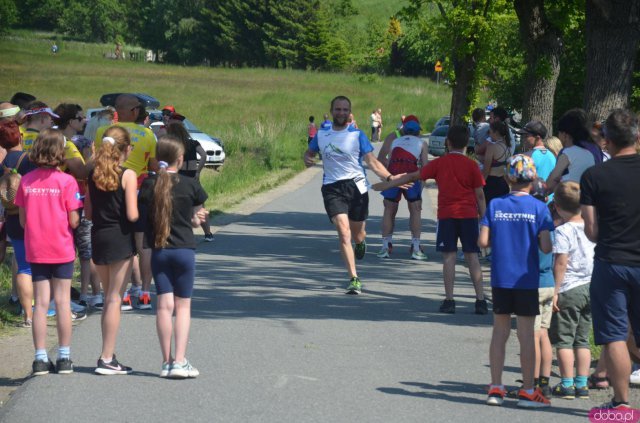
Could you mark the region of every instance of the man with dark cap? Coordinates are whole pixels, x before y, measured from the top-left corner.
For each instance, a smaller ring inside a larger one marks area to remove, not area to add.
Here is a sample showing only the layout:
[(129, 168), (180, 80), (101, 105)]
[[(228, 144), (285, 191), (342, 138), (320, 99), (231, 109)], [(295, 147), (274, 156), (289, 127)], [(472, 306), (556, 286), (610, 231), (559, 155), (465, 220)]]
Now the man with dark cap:
[(546, 148), (544, 141), (547, 136), (547, 130), (543, 123), (537, 120), (534, 120), (527, 123), (522, 129), (517, 132), (521, 137), (526, 154), (532, 158), (536, 167), (538, 177), (546, 180), (556, 164), (556, 158), (552, 152)]

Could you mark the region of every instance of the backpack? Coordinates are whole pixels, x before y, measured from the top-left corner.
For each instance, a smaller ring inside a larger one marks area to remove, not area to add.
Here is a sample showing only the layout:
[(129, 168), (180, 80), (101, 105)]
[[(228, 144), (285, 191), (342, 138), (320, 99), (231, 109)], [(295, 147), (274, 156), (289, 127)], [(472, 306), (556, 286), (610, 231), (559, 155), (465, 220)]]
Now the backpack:
[(5, 210), (7, 215), (18, 215), (18, 208), (14, 202), (21, 178), (21, 175), (17, 172), (23, 160), (27, 156), (28, 152), (23, 152), (19, 158), (15, 167), (16, 168), (10, 168), (2, 164), (4, 172), (0, 178), (0, 201)]

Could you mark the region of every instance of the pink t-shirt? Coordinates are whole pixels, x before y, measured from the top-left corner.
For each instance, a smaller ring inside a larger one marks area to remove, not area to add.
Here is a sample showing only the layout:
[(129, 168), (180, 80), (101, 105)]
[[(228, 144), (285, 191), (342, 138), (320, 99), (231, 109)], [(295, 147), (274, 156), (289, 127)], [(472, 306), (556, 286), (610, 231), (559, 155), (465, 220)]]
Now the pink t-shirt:
[(55, 264), (72, 262), (75, 258), (75, 249), (72, 229), (69, 224), (68, 212), (82, 208), (77, 180), (70, 175), (53, 168), (39, 168), (22, 176), (14, 203), (19, 207), (24, 208), (26, 213), (25, 232), (25, 240), (26, 260), (30, 263)]

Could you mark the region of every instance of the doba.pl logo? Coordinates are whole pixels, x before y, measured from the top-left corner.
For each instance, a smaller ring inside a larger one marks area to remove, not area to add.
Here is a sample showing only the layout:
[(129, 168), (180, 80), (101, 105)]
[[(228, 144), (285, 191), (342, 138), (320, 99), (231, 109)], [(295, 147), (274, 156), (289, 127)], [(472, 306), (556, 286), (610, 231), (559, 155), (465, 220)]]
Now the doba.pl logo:
[(589, 414), (589, 419), (591, 423), (638, 423), (640, 420), (640, 410), (636, 409), (600, 409), (596, 408), (591, 410)]

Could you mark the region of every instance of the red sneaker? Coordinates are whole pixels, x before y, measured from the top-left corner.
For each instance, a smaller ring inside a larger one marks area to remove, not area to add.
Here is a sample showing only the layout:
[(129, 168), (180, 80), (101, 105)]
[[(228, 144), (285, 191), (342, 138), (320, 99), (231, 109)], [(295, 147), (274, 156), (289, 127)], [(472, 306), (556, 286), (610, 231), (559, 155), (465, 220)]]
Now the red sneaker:
[(520, 389), (518, 394), (519, 400), (517, 404), (518, 407), (527, 408), (539, 408), (550, 407), (551, 403), (543, 394), (540, 388), (536, 388), (532, 394), (528, 394), (525, 389)]

